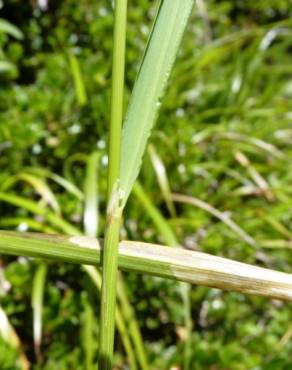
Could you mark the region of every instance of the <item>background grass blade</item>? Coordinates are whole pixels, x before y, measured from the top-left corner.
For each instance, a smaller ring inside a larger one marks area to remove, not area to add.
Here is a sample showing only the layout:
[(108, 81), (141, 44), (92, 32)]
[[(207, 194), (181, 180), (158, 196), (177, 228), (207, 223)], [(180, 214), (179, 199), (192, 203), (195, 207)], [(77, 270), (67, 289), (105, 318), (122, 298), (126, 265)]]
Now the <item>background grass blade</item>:
[[(53, 181), (68, 192), (69, 193), (75, 196), (77, 199), (82, 200), (83, 198), (83, 194), (81, 190), (72, 182), (62, 176), (43, 168), (39, 168), (27, 167), (27, 172), (35, 174), (37, 176), (47, 178)], [(84, 155), (84, 162), (86, 157)]]
[(174, 204), (171, 197), (171, 192), (167, 174), (165, 166), (162, 160), (158, 154), (154, 146), (155, 145), (149, 144), (148, 149), (149, 156), (153, 166), (161, 191), (167, 206), (169, 212), (172, 217), (175, 217), (176, 215)]
[(70, 53), (69, 56), (69, 62), (74, 82), (75, 91), (77, 99), (79, 105), (82, 106), (86, 105), (87, 101), (87, 96), (84, 82), (82, 76), (79, 62), (77, 58), (74, 54)]
[(34, 345), (35, 353), (39, 362), (41, 359), (41, 350), (40, 350), (42, 339), (42, 324), (43, 322), (42, 317), (43, 307), (44, 291), (46, 279), (47, 271), (47, 265), (43, 263), (38, 266), (38, 267), (36, 272), (34, 276), (32, 290), (32, 297), (33, 319), (33, 327)]
[(10, 35), (17, 39), (21, 40), (23, 38), (23, 34), (19, 28), (9, 22), (4, 19), (0, 18), (0, 33), (5, 33)]
[(179, 244), (173, 231), (165, 220), (162, 215), (153, 204), (152, 201), (144, 190), (142, 186), (139, 182), (136, 182), (133, 189), (133, 193), (143, 207), (154, 223), (158, 231), (162, 236), (165, 243), (170, 246), (178, 246)]
[(209, 204), (197, 198), (181, 194), (172, 194), (172, 199), (177, 202), (189, 204), (202, 209), (214, 216), (224, 223), (240, 237), (244, 241), (251, 246), (254, 247), (257, 245), (256, 241), (240, 227), (228, 216), (218, 210)]
[(95, 324), (94, 319), (94, 311), (91, 304), (87, 293), (85, 293), (83, 297), (83, 309), (82, 320), (83, 326), (82, 330), (83, 344), (83, 350), (85, 354), (85, 370), (92, 370), (95, 368), (94, 361), (94, 355), (95, 351), (94, 344), (94, 334), (93, 329)]
[(260, 192), (265, 196), (268, 201), (274, 201), (275, 197), (273, 193), (269, 184), (251, 163), (245, 154), (239, 151), (237, 151), (234, 156), (237, 161), (245, 168), (246, 168), (247, 172), (251, 178), (254, 182)]
[(3, 228), (8, 228), (12, 227), (16, 228), (20, 231), (28, 229), (29, 230), (48, 233), (56, 233), (55, 229), (43, 224), (42, 223), (37, 221), (32, 218), (26, 217), (14, 217), (8, 218), (9, 217), (1, 219), (0, 220), (0, 227)]
[(18, 181), (23, 181), (27, 183), (40, 195), (43, 202), (47, 204), (58, 214), (60, 214), (60, 207), (58, 202), (54, 194), (50, 188), (43, 179), (38, 176), (28, 173), (23, 172), (16, 175), (8, 178), (1, 187), (2, 191), (6, 191), (14, 185)]
[(0, 334), (4, 340), (19, 351), (19, 359), (20, 365), (22, 370), (29, 370), (30, 366), (29, 362), (27, 358), (21, 348), (21, 343), (19, 338), (16, 332), (10, 322), (8, 317), (3, 309), (0, 304)]
[(169, 78), (170, 73), (192, 8), (194, 0), (165, 0), (161, 2), (142, 62), (133, 90), (123, 129), (122, 137), (121, 160), (120, 183), (121, 190), (123, 194), (122, 204), (125, 205), (139, 172), (148, 137), (155, 122), (160, 105), (162, 96)]
[(95, 151), (96, 152), (91, 153), (87, 160), (86, 169), (85, 181), (84, 186), (84, 214), (83, 218), (85, 234), (89, 236), (96, 237), (98, 230), (98, 192), (97, 188), (98, 184), (97, 172), (99, 159), (100, 157), (99, 153)]
[(23, 208), (30, 212), (43, 217), (48, 220), (49, 223), (54, 226), (58, 229), (70, 235), (77, 235), (81, 232), (75, 227), (69, 223), (59, 216), (50, 211), (46, 208), (31, 200), (12, 194), (0, 193), (0, 200), (13, 205), (17, 207)]

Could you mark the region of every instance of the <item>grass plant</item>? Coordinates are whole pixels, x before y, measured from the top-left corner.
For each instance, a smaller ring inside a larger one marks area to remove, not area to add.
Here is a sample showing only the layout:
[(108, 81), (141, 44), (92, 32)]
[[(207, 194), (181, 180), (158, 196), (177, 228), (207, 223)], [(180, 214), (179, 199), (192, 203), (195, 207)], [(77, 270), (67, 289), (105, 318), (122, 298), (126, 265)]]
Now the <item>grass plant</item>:
[[(87, 15), (91, 27), (87, 34), (82, 23), (77, 33), (81, 43), (90, 45), (90, 49), (74, 48), (74, 36), (66, 45), (66, 27), (43, 42), (45, 52), (57, 39), (58, 53), (41, 55), (22, 63), (17, 55), (20, 40), (32, 30), (22, 32), (0, 19), (1, 78), (6, 68), (16, 71), (16, 63), (24, 70), (33, 65), (41, 71), (33, 83), (5, 82), (0, 92), (1, 98), (0, 117), (7, 125), (0, 125), (0, 160), (3, 170), (0, 177), (1, 228), (18, 231), (0, 231), (0, 341), (18, 353), (17, 367), (28, 369), (30, 359), (36, 359), (36, 367), (94, 369), (99, 360), (99, 369), (110, 369), (116, 365), (138, 369), (181, 367), (185, 369), (198, 368), (291, 368), (290, 346), (289, 307), (278, 301), (266, 301), (254, 296), (292, 301), (292, 275), (274, 270), (290, 271), (291, 227), (291, 67), (289, 63), (291, 44), (291, 19), (280, 19), (287, 10), (283, 1), (280, 12), (263, 12), (260, 4), (242, 4), (249, 16), (239, 17), (238, 4), (197, 1), (197, 10), (189, 24), (181, 50), (180, 46), (194, 0), (158, 0), (154, 17), (152, 4), (129, 5), (129, 19), (126, 23), (127, 1), (117, 0), (113, 3), (115, 16), (107, 3), (101, 0), (100, 4), (86, 4), (97, 11)], [(26, 324), (21, 326), (19, 316), (31, 310), (23, 305), (31, 281), (35, 352), (27, 350), (30, 334)], [(66, 326), (75, 331), (80, 329), (82, 343), (69, 344), (71, 331), (62, 330)], [(144, 48), (142, 41), (150, 27), (151, 31), (136, 75), (137, 56)], [(10, 280), (14, 268), (11, 291), (2, 283), (2, 269)], [(114, 27), (113, 50), (105, 34)], [(13, 37), (14, 43), (7, 46), (6, 36)], [(60, 315), (51, 312), (60, 304)], [(52, 322), (43, 322), (43, 311)], [(34, 26), (43, 21), (40, 12)], [(98, 21), (92, 21), (92, 14), (99, 14)], [(124, 84), (124, 62), (128, 65)], [(106, 151), (106, 132), (109, 137), (109, 147)], [(28, 257), (17, 260), (7, 255)], [(128, 107), (122, 124), (125, 102)], [(159, 127), (152, 132), (156, 119)], [(179, 50), (178, 63), (173, 65)], [(268, 268), (256, 267), (257, 262)], [(110, 53), (114, 64), (110, 68)], [(234, 293), (223, 294), (223, 289)], [(96, 238), (105, 234), (105, 240)]]
[[(165, 0), (160, 3), (137, 78), (133, 90), (124, 124), (122, 137), (121, 132), (123, 113), (123, 88), (125, 51), (126, 17), (127, 2), (117, 0), (115, 8), (115, 29), (114, 36), (111, 115), (109, 147), (107, 224), (105, 236), (103, 263), (103, 280), (101, 300), (101, 309), (100, 354), (99, 367), (106, 370), (112, 367), (114, 336), (114, 318), (117, 277), (118, 244), (122, 213), (124, 207), (138, 175), (147, 141), (156, 118), (162, 96), (192, 8), (193, 1), (189, 0), (182, 4), (179, 0), (171, 1)], [(153, 73), (154, 62), (156, 66)]]

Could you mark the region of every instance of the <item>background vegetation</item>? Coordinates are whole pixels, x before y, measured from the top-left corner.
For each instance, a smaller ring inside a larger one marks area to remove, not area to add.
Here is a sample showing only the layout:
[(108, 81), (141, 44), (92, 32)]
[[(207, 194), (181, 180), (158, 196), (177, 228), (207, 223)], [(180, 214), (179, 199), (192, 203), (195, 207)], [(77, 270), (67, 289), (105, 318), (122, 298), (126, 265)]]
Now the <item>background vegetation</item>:
[[(171, 244), (159, 217), (161, 216), (184, 247), (227, 257), (284, 271), (291, 272), (292, 222), (292, 148), (292, 68), (291, 61), (292, 39), (292, 4), (287, 0), (245, 1), (207, 1), (199, 0), (191, 18), (161, 109), (161, 113), (139, 179), (143, 187), (137, 187), (131, 197), (125, 213), (122, 238)], [(62, 223), (52, 220), (52, 214), (84, 232), (84, 207), (88, 212), (88, 183), (91, 173), (98, 173), (98, 235), (103, 235), (105, 210), (107, 157), (106, 150), (109, 116), (113, 15), (110, 1), (67, 0), (63, 1), (32, 1), (9, 0), (1, 2), (0, 41), (0, 194), (0, 228), (27, 231), (70, 232)], [(20, 369), (25, 357), (33, 364), (32, 369), (91, 369), (84, 359), (96, 356), (98, 345), (99, 294), (80, 266), (50, 263), (45, 275), (42, 346), (34, 352), (33, 335), (32, 285), (40, 274), (40, 262), (21, 258), (1, 257), (0, 262), (0, 314), (8, 318), (18, 336), (12, 340), (0, 336), (0, 369)], [(291, 307), (285, 303), (200, 287), (192, 287), (192, 369), (290, 369), (292, 345)], [(183, 347), (186, 334), (183, 321), (184, 311), (178, 283), (129, 273), (124, 275), (130, 300), (135, 310), (143, 337), (151, 369), (181, 368), (183, 361)], [(155, 4), (146, 0), (129, 1), (126, 72), (126, 82), (128, 98), (130, 93), (155, 12)], [(118, 368), (127, 369), (127, 361), (118, 335), (116, 362)], [(170, 190), (206, 203), (185, 204), (172, 197)], [(96, 234), (88, 226), (85, 221), (85, 232)], [(242, 229), (230, 227), (230, 219)], [(4, 19), (19, 28), (8, 27)]]

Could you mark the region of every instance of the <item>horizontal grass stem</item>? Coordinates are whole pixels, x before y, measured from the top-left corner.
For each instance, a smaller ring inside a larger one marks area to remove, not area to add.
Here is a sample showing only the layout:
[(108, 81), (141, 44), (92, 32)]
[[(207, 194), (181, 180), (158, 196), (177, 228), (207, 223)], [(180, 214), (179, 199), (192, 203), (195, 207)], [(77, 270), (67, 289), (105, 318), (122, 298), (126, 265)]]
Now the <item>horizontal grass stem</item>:
[[(220, 289), (262, 296), (284, 300), (292, 301), (292, 274), (284, 273), (235, 261), (226, 258), (218, 257), (204, 253), (186, 250), (179, 248), (171, 248), (159, 245), (129, 241), (123, 241), (119, 243), (118, 256), (118, 265), (120, 269), (133, 272), (152, 275)], [(64, 236), (44, 234), (0, 231), (0, 254), (32, 257), (79, 264), (100, 265), (101, 246), (98, 240), (94, 238), (78, 236)]]

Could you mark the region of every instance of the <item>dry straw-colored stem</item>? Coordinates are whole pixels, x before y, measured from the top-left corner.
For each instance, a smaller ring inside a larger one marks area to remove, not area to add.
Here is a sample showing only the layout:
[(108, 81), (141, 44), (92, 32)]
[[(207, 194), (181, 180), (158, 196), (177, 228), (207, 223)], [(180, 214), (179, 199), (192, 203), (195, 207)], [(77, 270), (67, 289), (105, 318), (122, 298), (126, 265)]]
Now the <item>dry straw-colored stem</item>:
[[(280, 272), (235, 261), (225, 258), (214, 256), (204, 253), (186, 250), (179, 248), (171, 248), (159, 245), (129, 241), (121, 241), (119, 247), (118, 265), (120, 269), (158, 276), (221, 289), (240, 292), (244, 294), (251, 294), (284, 300), (292, 301), (292, 274)], [(82, 264), (95, 265), (100, 264), (100, 258), (101, 246), (97, 239), (79, 236), (72, 237), (55, 235), (0, 231), (0, 254), (21, 255), (31, 257), (45, 258), (53, 260)]]

